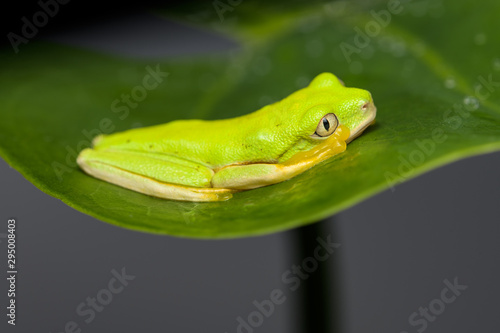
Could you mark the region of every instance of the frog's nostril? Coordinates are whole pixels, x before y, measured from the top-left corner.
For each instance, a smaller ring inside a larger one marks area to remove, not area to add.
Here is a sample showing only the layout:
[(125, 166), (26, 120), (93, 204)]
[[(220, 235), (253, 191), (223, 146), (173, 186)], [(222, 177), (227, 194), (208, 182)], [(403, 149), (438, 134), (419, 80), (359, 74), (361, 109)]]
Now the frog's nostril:
[(367, 110), (369, 106), (369, 102), (367, 102), (363, 104), (361, 108), (364, 112), (365, 111)]

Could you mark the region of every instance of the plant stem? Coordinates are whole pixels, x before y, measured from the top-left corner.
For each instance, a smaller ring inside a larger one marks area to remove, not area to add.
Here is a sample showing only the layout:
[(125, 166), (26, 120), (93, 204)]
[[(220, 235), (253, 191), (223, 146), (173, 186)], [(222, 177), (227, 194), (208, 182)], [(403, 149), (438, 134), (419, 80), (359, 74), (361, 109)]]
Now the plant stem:
[[(338, 274), (332, 274), (331, 268), (337, 266), (338, 256), (334, 251), (325, 261), (316, 260), (318, 264), (316, 269), (313, 272), (310, 258), (305, 261), (309, 261), (309, 266), (304, 260), (309, 257), (315, 258), (315, 250), (319, 245), (318, 237), (326, 242), (329, 235), (332, 241), (336, 240), (331, 229), (332, 223), (332, 218), (331, 218), (296, 229), (294, 233), (296, 238), (298, 261), (296, 264), (301, 266), (303, 272), (309, 276), (302, 281), (300, 288), (301, 298), (302, 296), (300, 328), (299, 332), (310, 333), (310, 332), (323, 333), (340, 332), (339, 308), (338, 303), (332, 299), (332, 291), (338, 291)], [(323, 255), (327, 252), (323, 249), (320, 253)], [(310, 273), (305, 272), (308, 269)]]

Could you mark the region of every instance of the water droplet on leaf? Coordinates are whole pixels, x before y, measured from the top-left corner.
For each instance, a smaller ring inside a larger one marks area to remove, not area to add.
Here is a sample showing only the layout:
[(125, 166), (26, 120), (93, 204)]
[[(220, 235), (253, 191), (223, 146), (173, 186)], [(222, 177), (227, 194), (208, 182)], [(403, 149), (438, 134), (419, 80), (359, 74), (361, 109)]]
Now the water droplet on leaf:
[(475, 44), (478, 45), (484, 45), (486, 42), (487, 38), (485, 34), (483, 33), (479, 33), (475, 35), (474, 40)]
[(466, 96), (463, 101), (464, 105), (466, 106), (468, 110), (476, 110), (479, 108), (480, 104), (477, 98), (470, 96)]
[(494, 70), (499, 71), (500, 71), (500, 58), (495, 58), (493, 61), (493, 66)]
[(456, 82), (454, 78), (453, 77), (449, 77), (445, 80), (444, 84), (446, 88), (451, 89), (455, 88), (456, 84)]

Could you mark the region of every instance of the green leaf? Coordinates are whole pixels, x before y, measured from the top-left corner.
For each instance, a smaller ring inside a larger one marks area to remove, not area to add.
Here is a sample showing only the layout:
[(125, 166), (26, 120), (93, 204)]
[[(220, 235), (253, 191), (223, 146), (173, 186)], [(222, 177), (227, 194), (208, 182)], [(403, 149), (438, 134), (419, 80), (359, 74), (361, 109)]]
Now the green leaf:
[[(0, 56), (4, 72), (0, 79), (0, 154), (11, 165), (42, 190), (81, 211), (104, 221), (135, 230), (186, 237), (207, 238), (241, 237), (280, 231), (314, 222), (344, 209), (376, 193), (437, 167), (465, 157), (500, 149), (500, 38), (496, 16), (500, 9), (500, 2), (436, 1), (402, 2), (403, 12), (390, 14), (386, 6), (394, 2), (378, 2), (375, 7), (363, 7), (344, 2), (284, 7), (262, 3), (257, 7), (244, 1), (226, 13), (222, 23), (214, 11), (198, 20), (197, 25), (229, 33), (241, 41), (242, 49), (223, 54), (183, 59), (166, 59), (158, 63), (123, 59), (45, 42), (24, 44), (19, 55), (5, 49)], [(119, 131), (134, 127), (163, 123), (180, 118), (198, 118), (213, 119), (231, 117), (251, 112), (304, 86), (317, 74), (326, 71), (336, 73), (346, 84), (370, 90), (378, 108), (377, 123), (349, 145), (347, 151), (286, 182), (236, 194), (228, 202), (196, 203), (162, 200), (124, 189), (88, 176), (76, 167), (75, 158), (78, 151), (89, 144), (89, 138), (100, 132)], [(136, 106), (125, 108), (123, 103), (112, 106), (122, 95), (137, 91), (148, 71), (148, 65), (170, 74)], [(185, 16), (179, 11), (174, 15), (178, 19)]]

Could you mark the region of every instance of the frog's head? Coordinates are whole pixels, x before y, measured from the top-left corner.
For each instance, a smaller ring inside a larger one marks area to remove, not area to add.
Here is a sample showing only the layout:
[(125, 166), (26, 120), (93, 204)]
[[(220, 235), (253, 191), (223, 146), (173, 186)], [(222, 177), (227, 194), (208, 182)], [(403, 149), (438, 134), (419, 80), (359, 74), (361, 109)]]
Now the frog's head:
[(305, 90), (309, 90), (310, 95), (315, 97), (315, 103), (332, 106), (335, 114), (341, 123), (349, 128), (350, 135), (347, 141), (348, 143), (357, 137), (370, 125), (374, 123), (376, 114), (376, 109), (370, 92), (362, 89), (345, 87), (343, 82), (334, 75), (330, 73), (322, 73), (315, 77)]

